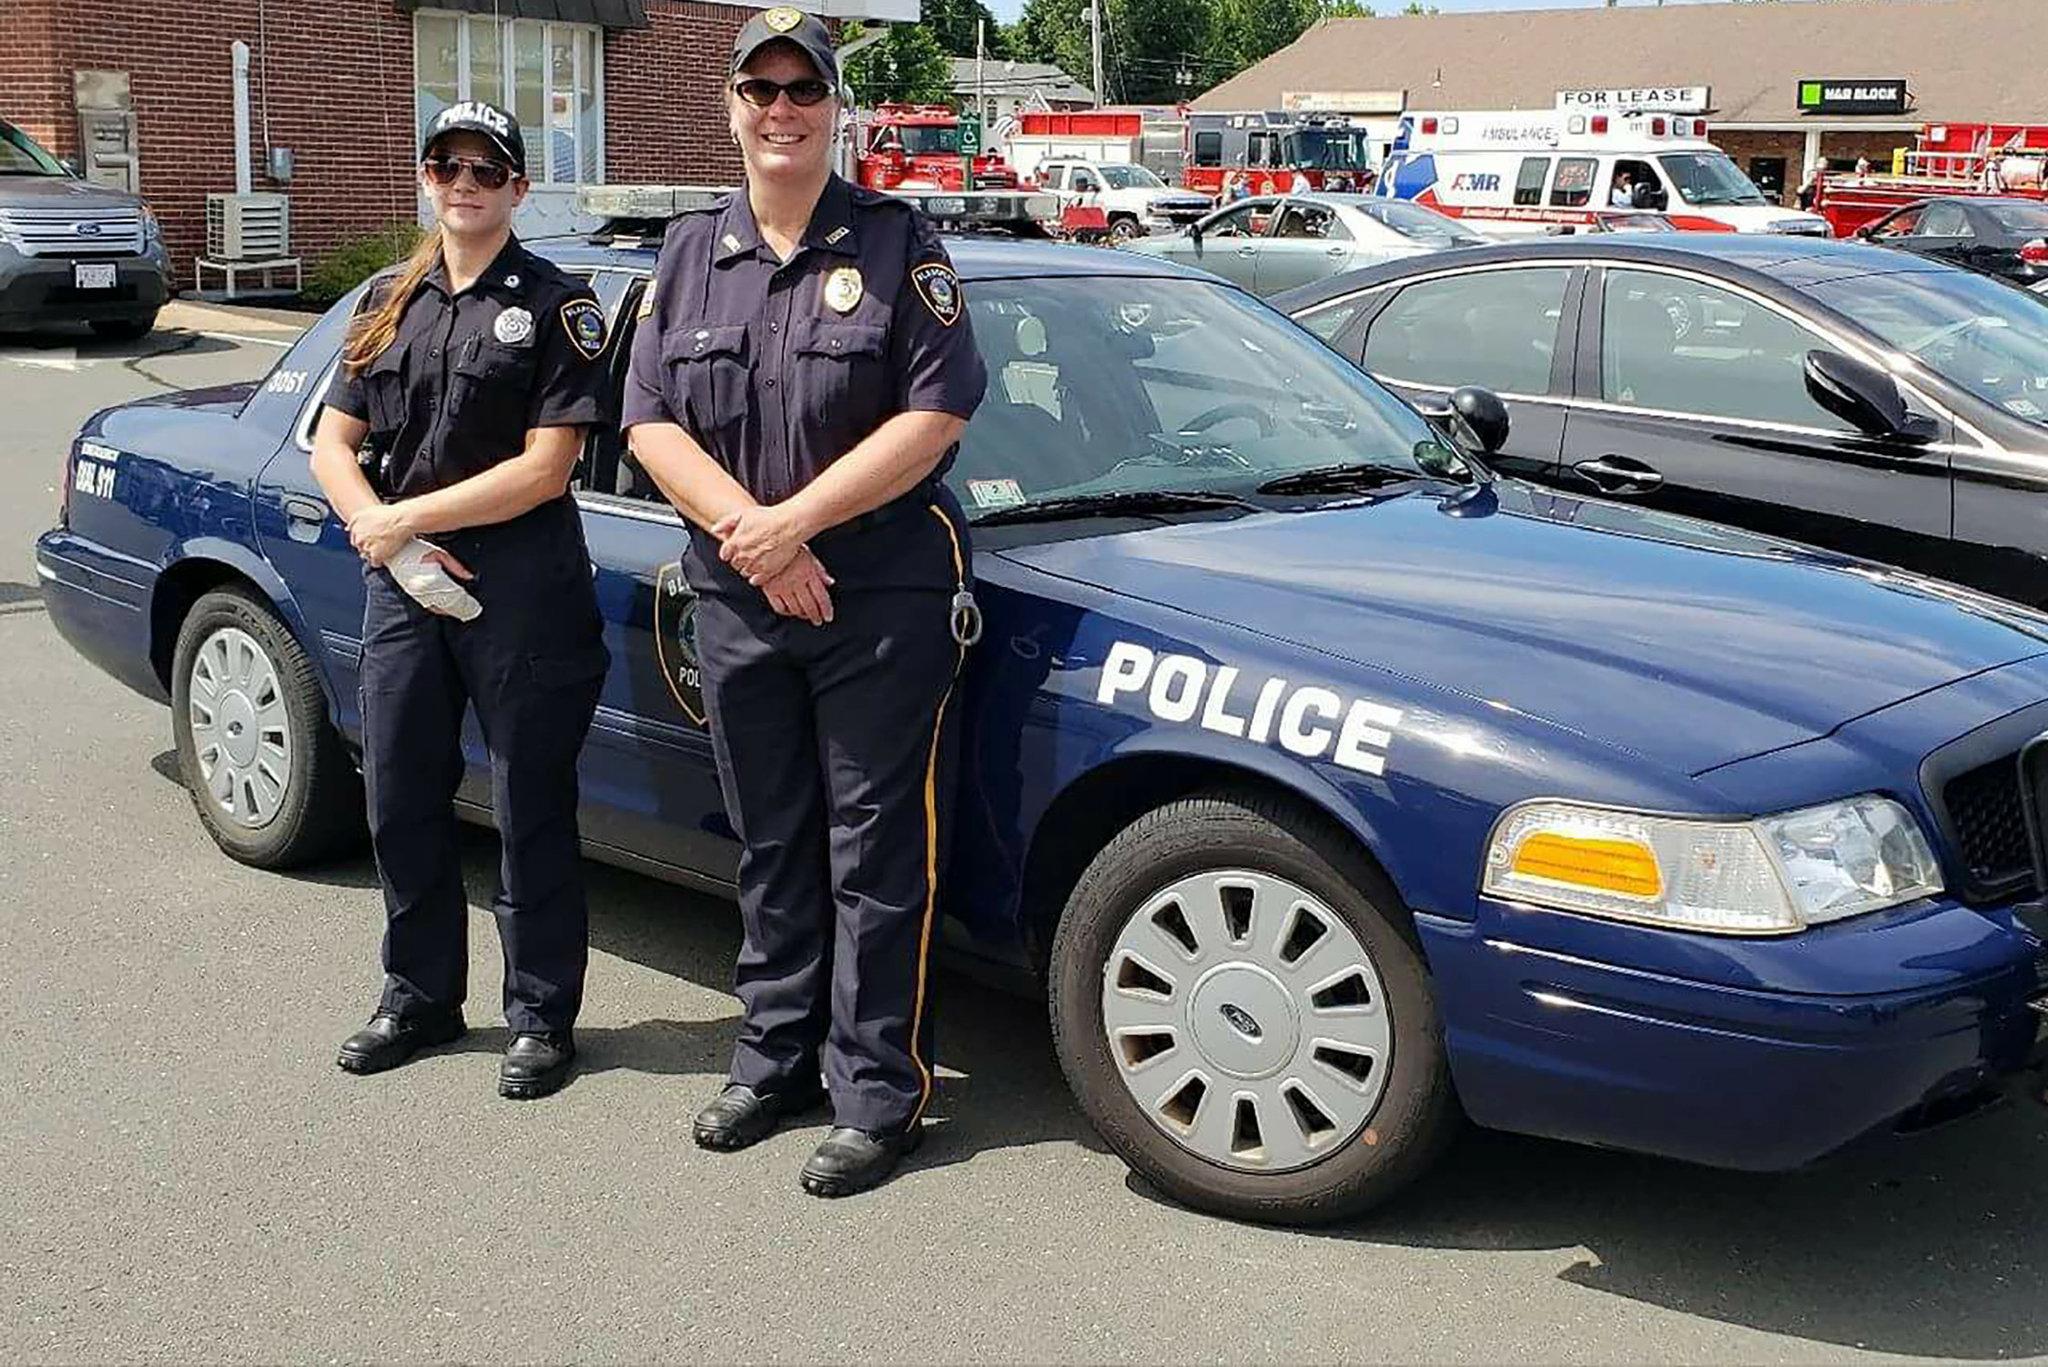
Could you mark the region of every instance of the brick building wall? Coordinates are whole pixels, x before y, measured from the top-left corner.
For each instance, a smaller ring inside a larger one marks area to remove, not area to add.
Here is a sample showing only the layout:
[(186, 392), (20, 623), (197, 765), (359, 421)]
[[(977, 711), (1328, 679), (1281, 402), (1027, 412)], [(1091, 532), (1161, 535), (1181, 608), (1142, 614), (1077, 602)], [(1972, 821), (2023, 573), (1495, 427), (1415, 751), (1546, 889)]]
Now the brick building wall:
[[(414, 218), (414, 19), (389, 0), (271, 0), (260, 19), (257, 0), (96, 0), (0, 0), (6, 39), (0, 43), (0, 113), (60, 156), (79, 155), (72, 72), (79, 69), (127, 71), (137, 122), (142, 192), (163, 223), (179, 287), (191, 286), (192, 259), (204, 251), (206, 195), (234, 190), (232, 43), (239, 38), (251, 47), (252, 189), (290, 194), (294, 252), (312, 264), (345, 240)], [(732, 183), (740, 172), (720, 100), (733, 36), (754, 9), (689, 0), (648, 0), (650, 28), (605, 35), (606, 177), (614, 182)], [(291, 184), (279, 188), (264, 173), (266, 118), (269, 143), (291, 148), (297, 161)]]

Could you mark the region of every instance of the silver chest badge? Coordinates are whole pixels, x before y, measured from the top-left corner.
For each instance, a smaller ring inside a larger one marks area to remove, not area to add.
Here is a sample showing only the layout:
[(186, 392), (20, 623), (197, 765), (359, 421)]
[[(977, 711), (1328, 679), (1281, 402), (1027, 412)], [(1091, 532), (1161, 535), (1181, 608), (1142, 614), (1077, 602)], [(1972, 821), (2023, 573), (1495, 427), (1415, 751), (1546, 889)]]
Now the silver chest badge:
[(848, 266), (835, 269), (826, 278), (823, 292), (824, 302), (836, 312), (843, 314), (850, 312), (859, 304), (864, 295), (864, 283), (860, 271), (854, 267)]
[(509, 345), (516, 345), (528, 341), (534, 333), (534, 320), (532, 314), (524, 308), (514, 307), (502, 310), (497, 316), (493, 325), (493, 335), (498, 342)]

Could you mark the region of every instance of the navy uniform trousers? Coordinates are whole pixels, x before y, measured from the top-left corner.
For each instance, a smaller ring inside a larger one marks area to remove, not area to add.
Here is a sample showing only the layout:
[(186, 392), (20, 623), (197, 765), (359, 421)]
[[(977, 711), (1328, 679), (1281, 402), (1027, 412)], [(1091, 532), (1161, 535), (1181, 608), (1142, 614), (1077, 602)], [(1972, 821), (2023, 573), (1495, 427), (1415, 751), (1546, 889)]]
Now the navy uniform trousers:
[(386, 984), (380, 1009), (402, 1017), (460, 1007), (467, 987), (467, 909), (453, 801), (465, 771), (460, 732), (466, 707), (474, 706), (490, 756), (493, 808), (502, 846), (501, 887), (494, 904), (505, 962), (504, 1012), (513, 1033), (542, 1033), (570, 1029), (580, 1008), (587, 957), (587, 918), (577, 821), (577, 759), (593, 717), (608, 660), (585, 545), (573, 505), (564, 498), (507, 523), (431, 537), (477, 576), (469, 588), (484, 609), (470, 624), (425, 611), (382, 569), (367, 570), (361, 680), (365, 778), (373, 846), (385, 891), (387, 922), (383, 950)]
[(850, 587), (826, 539), (815, 545), (841, 586), (833, 588), (834, 620), (820, 627), (776, 614), (757, 591), (705, 594), (697, 611), (697, 645), (724, 802), (744, 847), (739, 866), (740, 907), (746, 935), (735, 978), (744, 1013), (729, 1080), (765, 1093), (816, 1088), (821, 1063), (837, 1123), (878, 1133), (902, 1130), (922, 1116), (933, 1088), (929, 966), (957, 761), (952, 715), (963, 652), (948, 624), (952, 596), (965, 572), (956, 523), (949, 522), (942, 588)]

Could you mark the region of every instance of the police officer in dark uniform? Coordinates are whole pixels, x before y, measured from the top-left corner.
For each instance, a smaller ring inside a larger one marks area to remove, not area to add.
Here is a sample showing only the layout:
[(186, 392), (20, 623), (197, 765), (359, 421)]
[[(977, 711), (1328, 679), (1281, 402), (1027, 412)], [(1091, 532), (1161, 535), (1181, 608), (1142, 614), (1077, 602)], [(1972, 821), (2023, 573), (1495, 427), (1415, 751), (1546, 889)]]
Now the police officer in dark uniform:
[(588, 427), (605, 418), (605, 320), (589, 289), (522, 247), (511, 232), (511, 213), (527, 192), (523, 136), (510, 114), (479, 101), (453, 105), (429, 126), (419, 177), (438, 222), (411, 260), (353, 321), (315, 440), (313, 471), (364, 561), (366, 600), (360, 670), (365, 774), (372, 836), (387, 909), (382, 1000), (371, 1022), (341, 1045), (338, 1065), (355, 1074), (382, 1071), (462, 1034), (467, 972), (467, 909), (452, 802), (465, 769), (460, 736), (466, 707), (474, 706), (490, 756), (494, 814), (502, 839), (501, 890), (494, 903), (505, 961), (504, 1010), (512, 1037), (498, 1073), (501, 1095), (531, 1099), (557, 1090), (569, 1075), (588, 952), (578, 832), (576, 764), (608, 661), (580, 520), (566, 489)]
[(693, 1136), (705, 1148), (739, 1149), (821, 1099), (821, 1062), (835, 1125), (800, 1173), (807, 1191), (839, 1196), (879, 1184), (916, 1144), (933, 1085), (929, 971), (954, 769), (950, 720), (959, 665), (979, 629), (970, 591), (965, 517), (940, 480), (986, 385), (956, 275), (930, 225), (905, 203), (850, 185), (830, 170), (840, 77), (828, 33), (818, 20), (781, 6), (749, 20), (734, 48), (726, 103), (748, 175), (738, 194), (671, 225), (641, 314), (622, 416), (638, 461), (691, 523), (684, 573), (699, 598), (696, 642), (725, 804), (744, 845), (738, 876), (745, 935), (736, 977), (744, 1014), (727, 1088), (697, 1116)]

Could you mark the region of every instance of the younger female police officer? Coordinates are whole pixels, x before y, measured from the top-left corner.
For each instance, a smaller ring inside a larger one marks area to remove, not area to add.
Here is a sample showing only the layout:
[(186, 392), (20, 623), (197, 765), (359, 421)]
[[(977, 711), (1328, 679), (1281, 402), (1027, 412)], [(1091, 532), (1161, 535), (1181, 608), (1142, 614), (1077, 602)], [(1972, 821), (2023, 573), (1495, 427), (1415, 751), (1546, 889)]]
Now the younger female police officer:
[(501, 891), (494, 904), (505, 960), (504, 1009), (512, 1037), (498, 1076), (503, 1096), (534, 1098), (558, 1089), (568, 1076), (588, 950), (576, 814), (576, 765), (607, 663), (582, 527), (566, 490), (586, 428), (601, 417), (606, 324), (589, 290), (517, 243), (510, 216), (526, 193), (523, 136), (508, 113), (470, 101), (446, 109), (428, 129), (419, 176), (439, 226), (352, 327), (315, 441), (314, 473), (365, 562), (366, 601), (361, 661), (364, 763), (372, 836), (387, 908), (384, 996), (371, 1022), (342, 1045), (338, 1062), (348, 1072), (376, 1073), (464, 1033), (467, 912), (452, 803), (464, 770), (460, 737), (465, 705), (474, 705), (491, 758), (493, 806), (502, 841)]
[(699, 597), (696, 643), (726, 808), (745, 846), (738, 873), (745, 936), (736, 977), (744, 1015), (727, 1088), (697, 1116), (695, 1140), (708, 1148), (741, 1149), (819, 1099), (821, 1054), (836, 1124), (800, 1174), (813, 1194), (842, 1195), (881, 1183), (916, 1142), (933, 1083), (927, 972), (953, 767), (945, 720), (963, 650), (975, 634), (963, 515), (938, 480), (986, 385), (957, 280), (931, 228), (905, 204), (849, 185), (830, 171), (839, 71), (824, 25), (789, 8), (768, 9), (744, 26), (733, 52), (728, 117), (748, 170), (744, 189), (714, 209), (679, 219), (668, 232), (634, 346), (623, 416), (639, 461), (692, 524), (684, 572)]

